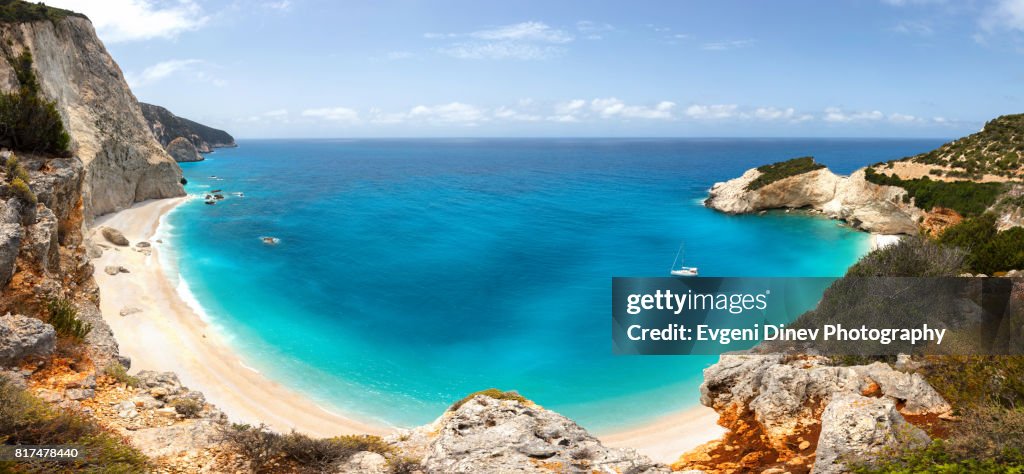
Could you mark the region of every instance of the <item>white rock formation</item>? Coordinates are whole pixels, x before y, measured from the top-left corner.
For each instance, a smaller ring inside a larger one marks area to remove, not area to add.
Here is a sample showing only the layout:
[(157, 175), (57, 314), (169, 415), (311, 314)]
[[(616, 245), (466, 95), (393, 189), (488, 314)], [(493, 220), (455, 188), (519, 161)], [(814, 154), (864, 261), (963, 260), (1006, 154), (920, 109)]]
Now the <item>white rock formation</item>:
[(872, 457), (882, 453), (925, 446), (930, 440), (925, 432), (907, 422), (897, 410), (893, 401), (888, 399), (870, 398), (855, 394), (848, 393), (835, 396), (824, 410), (821, 420), (821, 429), (813, 472), (817, 474), (840, 474), (849, 472), (848, 464), (860, 461), (870, 461)]
[(750, 169), (740, 177), (724, 182), (717, 183), (711, 188), (705, 206), (724, 212), (737, 214), (784, 208), (808, 208), (823, 212), (827, 216), (846, 221), (854, 227), (875, 233), (916, 235), (919, 231), (917, 223), (923, 214), (922, 210), (902, 201), (907, 192), (900, 187), (878, 185), (868, 182), (863, 168), (846, 177), (837, 175), (825, 168), (817, 170), (784, 178), (754, 190), (747, 190), (748, 184), (762, 174), (756, 169)]

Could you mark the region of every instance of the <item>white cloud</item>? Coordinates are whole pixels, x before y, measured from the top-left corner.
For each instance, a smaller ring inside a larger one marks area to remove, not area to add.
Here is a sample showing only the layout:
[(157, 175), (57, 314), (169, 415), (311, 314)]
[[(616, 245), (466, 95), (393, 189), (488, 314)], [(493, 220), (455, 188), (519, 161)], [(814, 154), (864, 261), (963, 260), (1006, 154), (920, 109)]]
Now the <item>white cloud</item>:
[[(142, 87), (162, 80), (181, 71), (186, 70), (203, 62), (197, 59), (176, 59), (161, 62), (147, 68), (137, 75), (130, 73), (125, 73), (126, 80), (131, 88)], [(204, 72), (200, 78), (208, 78)]]
[(158, 2), (151, 0), (48, 0), (47, 5), (69, 9), (83, 13), (89, 17), (103, 41), (112, 43), (160, 38), (173, 38), (184, 32), (197, 29), (206, 24), (209, 19), (198, 4), (191, 0), (174, 0), (167, 2)]
[(439, 48), (438, 52), (460, 59), (502, 59), (535, 60), (549, 59), (564, 54), (565, 49), (561, 47), (508, 41), (500, 42), (472, 42), (456, 43), (443, 48)]
[(986, 31), (991, 32), (1002, 30), (1009, 30), (1024, 31), (1024, 0), (995, 0), (991, 8), (979, 20), (981, 25)]
[(926, 22), (920, 21), (908, 21), (902, 21), (892, 28), (892, 30), (898, 33), (910, 35), (925, 36), (931, 36), (934, 32), (933, 28)]
[(644, 106), (628, 105), (616, 98), (611, 98), (600, 98), (592, 100), (590, 105), (592, 110), (602, 118), (609, 118), (618, 117), (630, 119), (632, 118), (643, 119), (673, 119), (672, 111), (677, 104), (669, 101), (662, 101), (651, 107)]
[(263, 6), (270, 9), (282, 11), (290, 11), (293, 6), (292, 2), (289, 0), (281, 0), (277, 1), (264, 2)]
[(268, 122), (272, 121), (277, 122), (288, 122), (290, 117), (289, 111), (285, 109), (277, 109), (248, 117), (243, 121), (252, 122)]
[(517, 121), (539, 121), (545, 119), (542, 116), (534, 114), (524, 113), (518, 110), (502, 106), (494, 111), (494, 117), (498, 119)]
[(573, 40), (573, 36), (562, 30), (552, 28), (545, 23), (533, 21), (519, 23), (490, 29), (477, 31), (470, 34), (472, 37), (485, 40), (498, 41), (522, 41), (556, 43), (566, 43)]
[(597, 40), (602, 39), (604, 35), (615, 30), (613, 26), (607, 23), (602, 23), (586, 20), (577, 21), (576, 27), (577, 31), (582, 34), (585, 39), (592, 40)]
[(712, 51), (720, 51), (744, 48), (752, 46), (757, 42), (751, 39), (745, 39), (743, 40), (722, 41), (705, 43), (701, 46), (702, 49)]
[(562, 55), (566, 50), (562, 45), (573, 41), (574, 37), (565, 31), (553, 28), (542, 22), (530, 21), (477, 31), (462, 35), (453, 33), (427, 33), (423, 36), (428, 39), (462, 38), (470, 40), (458, 41), (437, 49), (438, 52), (460, 59), (503, 59), (536, 60), (548, 59)]
[(791, 107), (783, 109), (772, 107), (758, 107), (753, 112), (753, 117), (762, 120), (772, 121), (777, 120), (786, 120), (793, 119), (796, 113), (795, 109)]
[(412, 119), (419, 119), (437, 123), (452, 123), (475, 124), (476, 122), (488, 120), (483, 110), (475, 106), (458, 102), (453, 102), (447, 104), (432, 106), (428, 106), (420, 105), (412, 108), (408, 113), (408, 117)]
[(825, 109), (823, 119), (825, 122), (842, 123), (857, 121), (877, 121), (885, 118), (885, 114), (878, 110), (859, 112), (848, 113), (837, 107), (830, 107)]
[(890, 121), (898, 123), (911, 123), (918, 122), (921, 120), (913, 115), (898, 113), (892, 113), (887, 117)]
[(301, 114), (303, 117), (307, 117), (331, 121), (340, 122), (354, 123), (359, 121), (359, 113), (353, 109), (344, 107), (332, 107), (330, 108), (320, 108), (304, 110)]
[(727, 119), (735, 116), (738, 108), (738, 106), (734, 104), (704, 105), (695, 104), (688, 107), (684, 113), (689, 117), (695, 119)]

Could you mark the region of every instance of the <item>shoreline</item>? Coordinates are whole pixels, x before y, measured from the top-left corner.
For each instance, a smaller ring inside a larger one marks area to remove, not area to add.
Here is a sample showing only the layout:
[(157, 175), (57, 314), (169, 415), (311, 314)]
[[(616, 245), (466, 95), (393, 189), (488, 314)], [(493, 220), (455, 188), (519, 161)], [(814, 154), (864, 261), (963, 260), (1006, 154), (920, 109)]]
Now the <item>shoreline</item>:
[[(94, 275), (101, 292), (101, 312), (114, 333), (122, 354), (132, 358), (131, 373), (146, 370), (175, 372), (184, 386), (203, 392), (208, 402), (216, 406), (234, 422), (263, 423), (277, 431), (286, 432), (293, 429), (313, 436), (326, 437), (348, 434), (386, 435), (396, 432), (399, 427), (357, 420), (324, 408), (308, 396), (268, 378), (248, 365), (197, 310), (182, 298), (174, 282), (181, 277), (174, 268), (164, 268), (159, 251), (170, 251), (169, 242), (156, 242), (166, 215), (190, 197), (142, 201), (127, 209), (99, 217), (86, 232), (94, 243), (106, 246), (101, 257), (93, 260)], [(658, 462), (673, 463), (684, 453), (702, 444), (719, 438), (727, 430), (717, 425), (718, 414), (712, 409), (700, 405), (664, 415), (630, 428), (596, 435), (606, 446), (632, 448)], [(122, 232), (131, 243), (131, 247), (115, 247), (96, 232), (101, 226), (109, 226)], [(110, 275), (103, 270), (109, 265), (124, 266), (130, 273)], [(151, 253), (138, 252), (135, 243), (149, 241)]]

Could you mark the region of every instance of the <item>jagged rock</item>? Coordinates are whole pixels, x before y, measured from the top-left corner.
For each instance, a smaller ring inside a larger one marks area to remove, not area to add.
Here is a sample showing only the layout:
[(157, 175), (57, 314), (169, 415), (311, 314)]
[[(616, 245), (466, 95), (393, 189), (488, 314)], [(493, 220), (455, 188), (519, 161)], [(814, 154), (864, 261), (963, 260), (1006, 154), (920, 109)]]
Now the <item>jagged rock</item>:
[(28, 356), (42, 356), (50, 354), (55, 348), (56, 335), (53, 327), (37, 319), (21, 315), (13, 315), (9, 313), (0, 318), (0, 366), (10, 366)]
[[(104, 319), (99, 309), (94, 303), (87, 301), (79, 301), (75, 304), (79, 319), (91, 325), (92, 328), (86, 336), (85, 342), (89, 350), (89, 355), (96, 367), (104, 368), (113, 363), (124, 362), (119, 354), (119, 347), (111, 329)], [(127, 367), (131, 364), (121, 364)]]
[(879, 385), (882, 393), (898, 402), (904, 402), (900, 412), (909, 415), (942, 414), (950, 412), (952, 408), (950, 404), (918, 373), (905, 373), (893, 369), (887, 364), (879, 362), (870, 365), (853, 368), (866, 375)]
[(805, 357), (789, 360), (782, 355), (730, 354), (721, 356), (719, 362), (704, 370), (704, 382), (701, 386), (701, 403), (721, 413), (743, 414), (749, 413), (763, 434), (768, 445), (781, 453), (792, 453), (792, 446), (797, 446), (800, 441), (796, 439), (801, 433), (810, 432), (820, 423), (818, 416), (823, 405), (829, 403), (834, 397), (845, 394), (872, 394), (896, 403), (900, 401), (905, 414), (945, 414), (951, 407), (920, 375), (898, 372), (882, 362), (864, 366), (836, 367), (827, 365), (829, 359), (822, 357)]
[(58, 242), (58, 222), (55, 213), (40, 202), (36, 208), (36, 223), (27, 227), (27, 232), (21, 246), (21, 250), (27, 261), (31, 262), (44, 271), (56, 271), (59, 263)]
[(725, 182), (716, 183), (709, 192), (705, 205), (720, 211), (730, 213), (750, 213), (768, 209), (789, 208), (809, 208), (821, 212), (830, 217), (843, 220), (860, 229), (883, 234), (917, 234), (919, 218), (923, 217), (923, 211), (902, 200), (907, 191), (899, 187), (877, 185), (866, 181), (864, 169), (857, 170), (848, 177), (839, 176), (824, 168), (784, 178), (754, 190), (747, 190), (747, 185), (762, 174), (755, 168), (747, 171), (741, 177)]
[(549, 472), (553, 469), (604, 472), (627, 472), (644, 473), (669, 472), (667, 467), (658, 464), (632, 450), (608, 448), (572, 421), (558, 414), (529, 403), (511, 400), (499, 400), (478, 394), (456, 410), (447, 412), (432, 424), (418, 428), (404, 437), (408, 444), (421, 444), (421, 446), (408, 446), (410, 453), (425, 452), (422, 462), (428, 472), (463, 473), (496, 472)]
[(53, 390), (45, 389), (41, 389), (35, 392), (35, 396), (41, 400), (50, 403), (55, 403), (59, 402), (63, 400), (63, 396), (58, 392)]
[(104, 268), (104, 272), (112, 276), (117, 275), (120, 273), (131, 273), (128, 269), (122, 266), (112, 265), (114, 266), (107, 266)]
[(149, 409), (156, 409), (164, 407), (165, 403), (151, 396), (147, 395), (140, 395), (130, 399), (130, 402), (133, 403), (136, 408)]
[(0, 287), (6, 286), (14, 274), (16, 269), (16, 262), (23, 234), (22, 228), (21, 224), (4, 223), (0, 225)]
[(102, 257), (103, 252), (103, 248), (99, 245), (93, 244), (91, 243), (86, 246), (86, 254), (88, 258), (93, 259), (97, 259)]
[(164, 427), (149, 428), (128, 432), (128, 436), (134, 446), (150, 457), (158, 457), (194, 451), (208, 447), (217, 441), (219, 423), (208, 420), (195, 420)]
[(159, 372), (144, 370), (139, 372), (136, 376), (138, 380), (138, 387), (149, 392), (153, 397), (167, 401), (171, 401), (172, 397), (181, 393), (185, 390), (181, 384), (176, 374), (172, 372)]
[(386, 458), (378, 453), (368, 451), (364, 451), (355, 454), (345, 462), (339, 465), (335, 472), (339, 474), (355, 473), (374, 474), (386, 474), (388, 471)]
[(855, 394), (846, 393), (834, 397), (822, 413), (821, 428), (814, 467), (815, 474), (834, 474), (850, 472), (847, 465), (862, 460), (869, 460), (879, 453), (889, 450), (904, 449), (925, 446), (929, 441), (929, 437), (921, 430), (908, 423), (896, 409), (894, 401), (888, 399), (870, 398)]
[(91, 398), (95, 396), (95, 390), (87, 388), (74, 388), (65, 390), (65, 397), (70, 400), (75, 400), (77, 401), (86, 399)]
[(103, 237), (109, 242), (115, 245), (120, 246), (127, 246), (131, 244), (123, 234), (123, 233), (116, 229), (109, 227), (104, 226), (100, 230)]

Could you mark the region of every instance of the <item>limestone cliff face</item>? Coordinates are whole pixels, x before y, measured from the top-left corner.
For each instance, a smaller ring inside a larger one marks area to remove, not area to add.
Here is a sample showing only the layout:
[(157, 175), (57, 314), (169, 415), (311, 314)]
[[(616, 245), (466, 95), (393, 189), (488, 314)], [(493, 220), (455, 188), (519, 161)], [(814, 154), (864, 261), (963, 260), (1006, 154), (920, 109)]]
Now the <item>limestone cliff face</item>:
[[(136, 99), (130, 90), (118, 66), (109, 55), (87, 19), (70, 16), (60, 20), (0, 24), (0, 36), (5, 44), (4, 48), (12, 57), (26, 50), (32, 53), (36, 73), (44, 96), (54, 101), (72, 138), (72, 151), (84, 166), (84, 184), (82, 192), (85, 219), (90, 220), (95, 216), (125, 208), (138, 201), (184, 195), (179, 167), (154, 138), (145, 122)], [(12, 90), (18, 87), (15, 71), (7, 60), (0, 56), (0, 90)]]
[(748, 190), (746, 186), (762, 174), (756, 169), (750, 169), (740, 177), (713, 185), (705, 202), (706, 206), (724, 212), (737, 214), (784, 208), (808, 208), (823, 212), (830, 217), (843, 220), (860, 229), (883, 234), (917, 234), (918, 222), (924, 213), (909, 203), (903, 201), (906, 191), (898, 187), (877, 185), (866, 181), (863, 168), (848, 176), (839, 176), (824, 168), (784, 178), (754, 190)]

